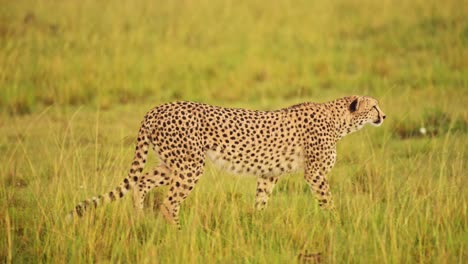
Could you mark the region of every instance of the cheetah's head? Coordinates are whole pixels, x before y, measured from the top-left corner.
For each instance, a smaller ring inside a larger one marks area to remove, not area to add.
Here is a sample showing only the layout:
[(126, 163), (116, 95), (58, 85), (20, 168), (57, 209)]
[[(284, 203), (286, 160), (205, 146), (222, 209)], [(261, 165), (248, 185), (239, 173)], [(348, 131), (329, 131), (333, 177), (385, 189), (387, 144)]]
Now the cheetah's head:
[(373, 98), (365, 96), (350, 96), (350, 102), (348, 108), (350, 116), (349, 117), (349, 132), (352, 132), (358, 130), (368, 123), (374, 126), (380, 126), (383, 122), (386, 117), (383, 111), (379, 108), (377, 100)]

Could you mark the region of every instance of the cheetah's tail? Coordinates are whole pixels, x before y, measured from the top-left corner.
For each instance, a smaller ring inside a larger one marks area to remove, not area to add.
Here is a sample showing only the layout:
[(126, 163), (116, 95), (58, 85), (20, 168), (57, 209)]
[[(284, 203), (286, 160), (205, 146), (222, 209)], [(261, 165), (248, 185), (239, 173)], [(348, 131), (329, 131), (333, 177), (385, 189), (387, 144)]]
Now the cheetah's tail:
[(66, 221), (69, 222), (76, 216), (81, 217), (87, 210), (91, 208), (95, 208), (104, 204), (109, 203), (123, 197), (127, 192), (133, 188), (136, 184), (141, 176), (146, 160), (150, 142), (146, 132), (146, 129), (142, 123), (138, 136), (138, 141), (136, 147), (134, 158), (128, 175), (119, 186), (107, 193), (94, 197), (85, 200), (81, 202), (75, 206), (74, 210), (68, 213), (66, 217)]

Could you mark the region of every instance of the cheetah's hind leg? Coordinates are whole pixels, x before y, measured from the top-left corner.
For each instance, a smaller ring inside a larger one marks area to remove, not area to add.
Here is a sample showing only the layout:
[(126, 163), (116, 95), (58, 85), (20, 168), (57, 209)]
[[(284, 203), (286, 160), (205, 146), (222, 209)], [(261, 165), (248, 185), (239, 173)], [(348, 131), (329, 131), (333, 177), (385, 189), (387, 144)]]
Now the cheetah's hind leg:
[(190, 169), (184, 169), (177, 172), (173, 174), (173, 179), (170, 184), (171, 186), (169, 190), (166, 198), (161, 206), (161, 211), (166, 220), (171, 224), (175, 225), (179, 230), (181, 227), (179, 221), (179, 212), (180, 206), (190, 193), (198, 181), (204, 170), (204, 160), (201, 156), (195, 161), (188, 162), (186, 167)]
[(133, 198), (134, 206), (141, 212), (144, 206), (144, 200), (147, 194), (154, 188), (161, 186), (169, 185), (171, 172), (168, 167), (164, 165), (160, 165), (156, 167), (151, 171), (146, 173), (141, 177), (136, 185), (133, 189)]

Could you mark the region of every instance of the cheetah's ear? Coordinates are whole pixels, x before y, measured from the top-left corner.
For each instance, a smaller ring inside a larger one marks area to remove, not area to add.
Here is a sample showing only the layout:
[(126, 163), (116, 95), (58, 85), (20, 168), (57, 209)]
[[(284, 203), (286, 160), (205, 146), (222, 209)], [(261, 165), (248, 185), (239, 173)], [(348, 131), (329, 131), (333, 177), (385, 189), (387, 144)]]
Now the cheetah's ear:
[(349, 106), (349, 109), (351, 113), (355, 112), (358, 108), (359, 104), (358, 106), (359, 102), (359, 97), (357, 97), (357, 98), (353, 100)]

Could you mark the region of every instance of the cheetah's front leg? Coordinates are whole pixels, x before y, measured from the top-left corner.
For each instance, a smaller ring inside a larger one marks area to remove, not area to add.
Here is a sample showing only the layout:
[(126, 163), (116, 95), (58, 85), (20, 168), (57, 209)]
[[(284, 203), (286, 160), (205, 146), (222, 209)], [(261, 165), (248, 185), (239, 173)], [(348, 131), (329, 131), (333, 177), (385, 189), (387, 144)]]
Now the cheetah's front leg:
[(272, 192), (274, 187), (278, 180), (278, 177), (262, 177), (264, 176), (257, 178), (257, 188), (256, 195), (255, 208), (258, 210), (263, 210), (266, 206), (268, 202), (268, 200)]
[(312, 192), (315, 196), (318, 201), (321, 208), (330, 210), (334, 210), (333, 198), (330, 189), (328, 181), (325, 174), (319, 171), (313, 172), (306, 172), (305, 175), (306, 182), (308, 183)]
[(320, 150), (308, 149), (304, 175), (306, 181), (310, 187), (312, 192), (315, 196), (318, 201), (321, 208), (326, 209), (332, 211), (335, 215), (335, 211), (332, 196), (327, 178), (327, 175), (333, 167), (336, 159), (336, 153), (334, 148), (326, 150)]

